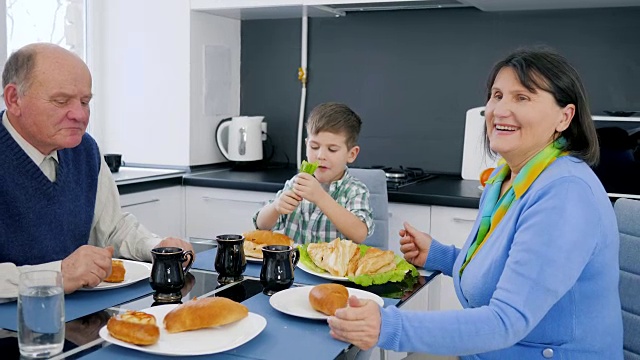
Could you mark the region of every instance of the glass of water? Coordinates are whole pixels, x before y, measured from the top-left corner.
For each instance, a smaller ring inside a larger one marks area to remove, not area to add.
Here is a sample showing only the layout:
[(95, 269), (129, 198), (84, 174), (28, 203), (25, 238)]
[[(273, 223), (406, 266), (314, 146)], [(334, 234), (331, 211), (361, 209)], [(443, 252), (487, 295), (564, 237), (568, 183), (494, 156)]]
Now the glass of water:
[(43, 271), (22, 272), (19, 279), (18, 314), (18, 335), (19, 349), (22, 356), (32, 358), (49, 357), (62, 352), (65, 335), (64, 294), (62, 282), (62, 274), (57, 271)]

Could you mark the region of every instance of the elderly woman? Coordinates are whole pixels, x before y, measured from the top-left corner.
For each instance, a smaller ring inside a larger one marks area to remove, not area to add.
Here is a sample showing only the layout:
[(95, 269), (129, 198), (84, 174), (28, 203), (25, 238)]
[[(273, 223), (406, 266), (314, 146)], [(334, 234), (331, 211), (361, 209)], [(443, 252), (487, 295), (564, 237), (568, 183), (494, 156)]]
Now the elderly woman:
[(339, 310), (328, 320), (332, 336), (366, 349), (376, 345), (386, 349), (459, 356), (463, 359), (622, 359), (622, 323), (618, 289), (618, 259), (619, 239), (614, 211), (603, 187), (589, 166), (598, 161), (598, 143), (584, 89), (577, 72), (562, 56), (546, 51), (517, 51), (496, 65), (489, 78), (485, 113), (486, 137), (491, 151), (503, 157), (488, 181), (480, 202), (480, 212), (473, 229), (462, 249), (444, 245), (407, 224), (400, 232), (401, 249), (406, 259), (416, 265), (452, 276), (457, 295), (464, 309), (455, 311), (410, 312), (391, 307), (382, 309), (372, 302), (351, 298), (349, 308)]

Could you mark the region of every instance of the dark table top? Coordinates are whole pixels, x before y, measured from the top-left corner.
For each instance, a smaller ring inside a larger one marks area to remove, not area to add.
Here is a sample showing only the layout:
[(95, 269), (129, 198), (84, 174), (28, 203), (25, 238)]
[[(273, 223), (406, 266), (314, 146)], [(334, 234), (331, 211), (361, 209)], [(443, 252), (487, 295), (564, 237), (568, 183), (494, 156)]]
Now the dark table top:
[[(200, 270), (195, 267), (187, 276), (186, 286), (182, 289), (183, 302), (195, 297), (222, 296), (246, 304), (252, 312), (258, 313), (267, 319), (267, 328), (254, 339), (234, 350), (203, 357), (218, 359), (242, 359), (251, 353), (251, 358), (261, 359), (265, 351), (270, 351), (270, 356), (277, 355), (269, 344), (263, 344), (266, 338), (274, 341), (283, 329), (291, 328), (293, 332), (312, 332), (317, 336), (323, 336), (324, 346), (332, 351), (316, 351), (316, 359), (345, 359), (353, 352), (353, 347), (329, 337), (326, 322), (321, 322), (295, 318), (277, 311), (270, 307), (267, 295), (262, 294), (262, 287), (258, 278), (246, 275), (244, 281), (223, 285), (218, 283), (216, 272), (201, 269), (210, 267), (208, 259), (212, 250), (199, 253), (201, 266)], [(98, 332), (104, 326), (110, 317), (128, 310), (142, 310), (156, 305), (150, 287), (148, 292), (136, 299), (95, 312), (67, 322), (65, 332), (65, 341), (63, 353), (57, 358), (72, 359), (80, 358), (95, 359), (135, 359), (140, 358), (151, 359), (162, 358), (162, 356), (148, 354), (108, 344), (98, 336)], [(6, 359), (20, 359), (16, 333), (8, 330), (0, 330), (0, 350)], [(384, 298), (385, 306), (401, 306), (437, 275), (420, 276), (418, 282), (399, 299)], [(295, 286), (316, 284), (314, 283), (329, 282), (319, 278), (319, 282), (296, 282)], [(286, 358), (287, 351), (285, 348), (278, 358)], [(253, 354), (253, 349), (261, 349), (258, 354)], [(142, 285), (149, 286), (147, 281), (141, 281)], [(370, 288), (370, 292), (377, 292), (377, 288)], [(297, 341), (287, 338), (286, 342)], [(301, 338), (297, 343), (303, 343)]]

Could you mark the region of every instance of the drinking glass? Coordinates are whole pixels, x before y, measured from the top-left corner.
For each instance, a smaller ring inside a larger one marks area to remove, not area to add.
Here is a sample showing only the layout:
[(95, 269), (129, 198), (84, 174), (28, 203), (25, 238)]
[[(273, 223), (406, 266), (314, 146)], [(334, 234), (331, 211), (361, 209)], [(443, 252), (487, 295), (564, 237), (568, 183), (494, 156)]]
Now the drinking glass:
[(19, 349), (22, 356), (32, 358), (49, 357), (62, 352), (65, 335), (65, 325), (64, 294), (62, 282), (62, 274), (58, 271), (41, 270), (22, 273), (19, 278), (19, 291), (17, 308), (18, 314), (18, 337)]

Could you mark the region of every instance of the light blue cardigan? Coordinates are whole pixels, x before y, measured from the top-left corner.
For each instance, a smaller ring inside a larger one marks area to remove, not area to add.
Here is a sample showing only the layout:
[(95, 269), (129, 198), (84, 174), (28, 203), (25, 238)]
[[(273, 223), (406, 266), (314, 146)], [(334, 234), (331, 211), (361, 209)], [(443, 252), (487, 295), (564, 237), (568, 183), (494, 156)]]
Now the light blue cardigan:
[[(382, 324), (378, 346), (392, 350), (439, 354), (460, 355), (462, 359), (543, 359), (551, 354), (553, 359), (612, 360), (622, 359), (622, 321), (618, 290), (619, 274), (619, 237), (613, 208), (599, 180), (585, 163), (573, 157), (566, 156), (558, 159), (544, 171), (520, 199), (516, 199), (503, 219), (465, 270), (461, 279), (458, 273), (468, 248), (478, 229), (478, 218), (462, 250), (433, 241), (425, 267), (453, 277), (458, 298), (465, 309), (454, 311), (410, 312), (391, 307), (381, 310)], [(479, 205), (483, 207), (484, 195)]]

